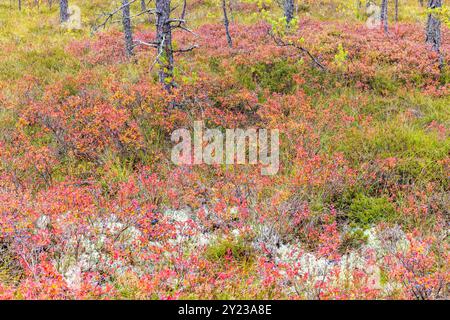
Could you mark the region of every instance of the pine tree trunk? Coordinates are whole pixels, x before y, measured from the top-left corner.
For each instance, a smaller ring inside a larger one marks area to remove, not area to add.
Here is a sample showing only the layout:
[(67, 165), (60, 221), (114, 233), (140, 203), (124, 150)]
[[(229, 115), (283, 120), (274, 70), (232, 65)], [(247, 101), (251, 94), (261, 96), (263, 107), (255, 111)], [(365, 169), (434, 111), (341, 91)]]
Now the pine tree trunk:
[(130, 13), (130, 9), (129, 0), (122, 0), (122, 19), (123, 29), (125, 41), (125, 50), (127, 57), (131, 57), (133, 54), (133, 42), (132, 31)]
[(398, 22), (399, 6), (399, 0), (395, 0), (395, 22)]
[(156, 41), (158, 45), (158, 61), (160, 69), (159, 72), (159, 80), (167, 91), (171, 91), (174, 85), (173, 76), (173, 66), (174, 64), (172, 42), (172, 35), (170, 21), (170, 12), (171, 4), (170, 0), (156, 0), (156, 11), (157, 15), (156, 28)]
[(385, 33), (388, 33), (388, 0), (382, 0), (381, 9), (381, 19), (383, 28)]
[(292, 20), (294, 16), (294, 0), (284, 0), (284, 15), (286, 19), (287, 24), (289, 24)]
[(228, 46), (231, 48), (232, 46), (232, 39), (229, 30), (229, 21), (228, 17), (227, 12), (226, 0), (222, 0), (222, 6), (224, 18), (224, 23), (226, 34)]
[(68, 18), (69, 20), (68, 5), (68, 0), (60, 0), (60, 22), (62, 23), (67, 22)]
[[(426, 31), (426, 43), (431, 45), (433, 51), (437, 52), (439, 55), (440, 67), (444, 66), (443, 65), (443, 57), (441, 53), (441, 21), (434, 15), (431, 12), (428, 16)], [(428, 9), (442, 8), (442, 0), (429, 0), (428, 5)]]

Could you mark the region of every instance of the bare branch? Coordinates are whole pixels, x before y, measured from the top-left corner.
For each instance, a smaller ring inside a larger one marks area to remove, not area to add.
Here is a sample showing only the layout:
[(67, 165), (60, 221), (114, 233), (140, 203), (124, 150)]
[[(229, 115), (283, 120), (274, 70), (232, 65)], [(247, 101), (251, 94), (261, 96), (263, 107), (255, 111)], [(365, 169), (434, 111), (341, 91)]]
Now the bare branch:
[(172, 51), (175, 53), (179, 53), (192, 51), (194, 49), (200, 47), (196, 44), (194, 45), (193, 45), (187, 48), (175, 50)]
[(185, 18), (187, 5), (187, 1), (185, 0), (184, 0), (183, 5), (183, 7), (181, 15), (181, 19), (184, 20)]
[(147, 42), (137, 39), (133, 41), (135, 42), (134, 47), (135, 47), (139, 45), (149, 46), (150, 47), (157, 48), (159, 47), (158, 43), (154, 42)]
[(158, 51), (157, 55), (154, 60), (150, 68), (150, 71), (152, 71), (154, 66), (157, 64), (163, 52), (163, 50), (165, 39), (165, 34), (164, 36), (163, 34), (161, 43), (157, 45)]
[(95, 20), (97, 21), (104, 17), (106, 17), (105, 20), (104, 19), (102, 23), (97, 24), (92, 27), (92, 33), (94, 33), (98, 31), (99, 29), (104, 28), (105, 28), (108, 22), (112, 20), (113, 16), (119, 12), (125, 7), (128, 6), (138, 0), (129, 0), (128, 3), (126, 3), (112, 11), (108, 13), (103, 13)]
[(199, 35), (188, 28), (184, 26), (180, 26), (182, 25), (174, 27), (172, 28), (179, 28), (194, 35), (194, 36), (199, 37)]
[(310, 51), (303, 47), (296, 44), (290, 42), (286, 42), (281, 39), (276, 37), (270, 30), (269, 32), (270, 36), (278, 46), (283, 47), (293, 47), (301, 52), (305, 54), (312, 60), (314, 64), (322, 70), (327, 72), (327, 68), (313, 55), (312, 55)]

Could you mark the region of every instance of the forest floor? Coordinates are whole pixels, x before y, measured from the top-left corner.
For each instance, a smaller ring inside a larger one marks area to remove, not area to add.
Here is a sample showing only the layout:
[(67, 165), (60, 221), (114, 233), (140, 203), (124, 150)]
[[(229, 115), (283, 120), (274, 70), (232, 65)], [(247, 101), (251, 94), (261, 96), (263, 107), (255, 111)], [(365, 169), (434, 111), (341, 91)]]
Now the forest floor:
[[(155, 48), (136, 46), (133, 59), (126, 58), (120, 22), (91, 33), (100, 13), (114, 9), (107, 1), (68, 1), (80, 7), (83, 29), (69, 31), (59, 26), (58, 6), (25, 7), (20, 12), (6, 1), (0, 2), (0, 214), (0, 298), (21, 299), (67, 298), (72, 299), (180, 299), (448, 299), (449, 269), (448, 232), (450, 201), (450, 110), (449, 81), (450, 29), (442, 23), (442, 51), (445, 66), (440, 69), (438, 56), (425, 43), (426, 10), (411, 0), (400, 6), (399, 22), (390, 21), (389, 33), (367, 27), (365, 13), (344, 1), (302, 1), (295, 26), (279, 36), (308, 49), (325, 67), (324, 71), (294, 46), (278, 46), (269, 32), (283, 12), (274, 2), (232, 1), (230, 32), (234, 46), (228, 48), (219, 1), (188, 1), (186, 20), (192, 32), (174, 31), (174, 49), (199, 46), (192, 51), (175, 53), (174, 89), (168, 94), (158, 82)], [(172, 131), (181, 128), (193, 129), (195, 121), (202, 121), (208, 129), (247, 128), (279, 129), (280, 135), (280, 168), (275, 176), (263, 176), (260, 165), (176, 165), (171, 161)], [(149, 43), (155, 38), (154, 24), (143, 15), (133, 19), (133, 37)], [(173, 1), (174, 16), (178, 16), (182, 7)], [(132, 12), (139, 12), (138, 3), (133, 3)]]

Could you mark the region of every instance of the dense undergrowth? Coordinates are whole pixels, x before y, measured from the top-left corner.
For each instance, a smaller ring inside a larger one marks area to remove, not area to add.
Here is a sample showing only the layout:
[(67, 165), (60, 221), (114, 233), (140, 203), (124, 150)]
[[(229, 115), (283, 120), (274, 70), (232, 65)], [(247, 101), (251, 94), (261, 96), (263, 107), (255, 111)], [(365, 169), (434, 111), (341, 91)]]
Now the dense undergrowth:
[[(303, 38), (306, 46), (328, 67), (326, 72), (320, 70), (294, 48), (277, 46), (268, 34), (270, 26), (253, 14), (258, 7), (248, 2), (237, 5), (231, 31), (234, 46), (229, 49), (218, 13), (211, 1), (190, 2), (188, 16), (197, 36), (187, 33), (175, 33), (175, 46), (197, 42), (199, 49), (176, 55), (176, 87), (170, 95), (158, 84), (155, 70), (149, 70), (156, 52), (140, 46), (133, 61), (125, 59), (121, 31), (114, 26), (92, 36), (88, 28), (103, 5), (100, 1), (76, 1), (83, 11), (84, 30), (68, 32), (57, 26), (57, 8), (25, 9), (21, 12), (0, 3), (0, 186), (0, 297), (20, 299), (74, 298), (157, 299), (316, 299), (435, 299), (448, 298), (449, 269), (448, 236), (450, 147), (449, 132), (449, 68), (439, 69), (438, 58), (424, 43), (423, 16), (404, 9), (388, 35), (379, 30), (367, 30), (361, 18), (343, 9), (304, 2), (293, 38)], [(281, 133), (281, 170), (276, 176), (262, 177), (258, 166), (175, 166), (170, 160), (170, 132), (181, 127), (191, 128), (201, 118), (209, 128), (279, 128)], [(135, 38), (151, 42), (155, 30), (144, 20), (135, 27)], [(443, 25), (442, 48), (447, 64), (450, 51), (450, 30)]]

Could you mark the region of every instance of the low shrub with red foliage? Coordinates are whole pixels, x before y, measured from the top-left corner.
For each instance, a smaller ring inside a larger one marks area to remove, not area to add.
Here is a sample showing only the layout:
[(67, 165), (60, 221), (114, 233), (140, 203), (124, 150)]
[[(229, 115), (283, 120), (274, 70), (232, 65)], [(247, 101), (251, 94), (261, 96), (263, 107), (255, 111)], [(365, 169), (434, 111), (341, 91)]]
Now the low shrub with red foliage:
[[(448, 95), (448, 84), (442, 83), (437, 57), (424, 43), (422, 32), (415, 24), (398, 24), (387, 36), (379, 30), (368, 30), (362, 25), (307, 19), (302, 19), (291, 39), (304, 38), (305, 45), (328, 69), (322, 73), (294, 48), (277, 46), (269, 35), (267, 23), (248, 25), (232, 24), (233, 48), (228, 48), (222, 24), (206, 24), (195, 30), (199, 37), (177, 32), (174, 36), (177, 48), (196, 41), (201, 49), (176, 55), (176, 88), (168, 94), (153, 78), (147, 63), (157, 54), (148, 47), (137, 47), (135, 62), (124, 59), (122, 34), (116, 30), (99, 33), (93, 38), (74, 41), (67, 46), (68, 53), (80, 61), (80, 71), (50, 83), (28, 76), (20, 80), (15, 97), (0, 96), (0, 103), (13, 111), (17, 120), (11, 128), (3, 129), (0, 144), (0, 246), (8, 249), (0, 252), (0, 299), (184, 298), (311, 299), (439, 299), (448, 297), (448, 248), (443, 239), (448, 211), (448, 185), (444, 184), (450, 158), (429, 150), (416, 140), (431, 132), (427, 141), (444, 141), (449, 132), (436, 114), (419, 137), (400, 133), (400, 147), (377, 140), (381, 122), (370, 110), (372, 96), (396, 100), (400, 110), (403, 95), (419, 92), (423, 99), (439, 99)], [(211, 128), (280, 128), (282, 145), (280, 175), (263, 177), (256, 166), (174, 166), (170, 160), (170, 132), (181, 127), (191, 128), (201, 118)], [(382, 109), (401, 126), (419, 126), (418, 113)], [(344, 66), (334, 63), (339, 43), (347, 53)], [(134, 37), (143, 41), (154, 39), (153, 31), (137, 30)], [(442, 49), (447, 60), (450, 46), (448, 29), (444, 28)], [(434, 175), (423, 183), (420, 173), (435, 169)], [(414, 156), (403, 151), (401, 143), (418, 152)], [(12, 259), (18, 276), (4, 265)], [(367, 134), (359, 145), (357, 133)], [(429, 160), (437, 166), (419, 166)], [(357, 145), (345, 149), (345, 141)]]

